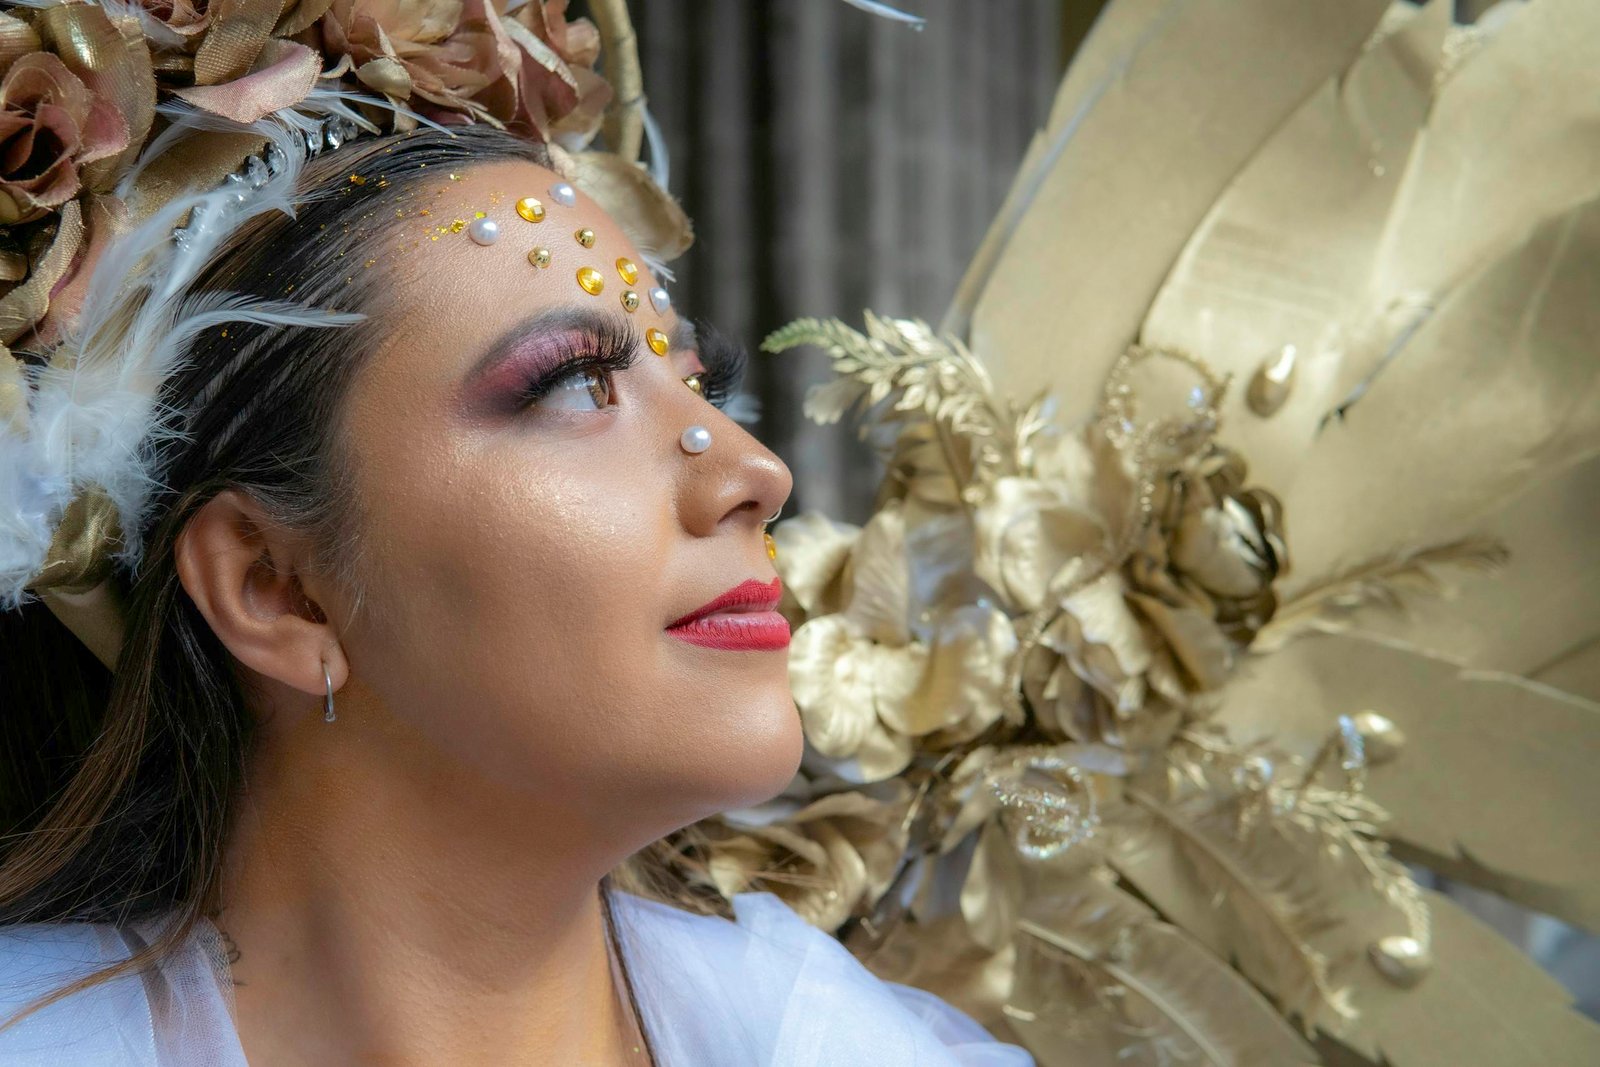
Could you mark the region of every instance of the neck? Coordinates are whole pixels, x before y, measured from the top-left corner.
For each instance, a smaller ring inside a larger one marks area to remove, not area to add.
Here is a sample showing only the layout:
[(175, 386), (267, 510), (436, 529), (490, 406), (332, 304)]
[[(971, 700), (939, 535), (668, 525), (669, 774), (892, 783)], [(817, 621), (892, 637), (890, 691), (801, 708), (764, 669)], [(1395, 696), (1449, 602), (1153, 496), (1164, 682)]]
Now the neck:
[(438, 753), (363, 716), (340, 714), (338, 738), (315, 716), (271, 739), (255, 757), (230, 842), (217, 923), (238, 950), (232, 969), (240, 1039), (251, 1062), (506, 1063), (641, 1063), (632, 1048), (640, 1043), (608, 946), (599, 892), (602, 877), (624, 857), (598, 852), (579, 820), (531, 811), (540, 807), (448, 764)]

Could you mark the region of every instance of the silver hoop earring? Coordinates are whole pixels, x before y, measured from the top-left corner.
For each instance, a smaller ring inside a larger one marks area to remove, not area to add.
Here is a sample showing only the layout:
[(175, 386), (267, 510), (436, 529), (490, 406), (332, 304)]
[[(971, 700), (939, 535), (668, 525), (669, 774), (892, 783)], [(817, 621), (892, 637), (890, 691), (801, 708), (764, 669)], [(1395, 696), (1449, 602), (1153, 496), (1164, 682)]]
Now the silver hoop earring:
[(710, 431), (702, 425), (691, 425), (680, 435), (680, 445), (685, 452), (691, 454), (703, 453), (711, 447), (712, 439)]
[(336, 717), (334, 707), (333, 688), (325, 659), (322, 664), (325, 680), (326, 691), (324, 721), (328, 723), (334, 722)]

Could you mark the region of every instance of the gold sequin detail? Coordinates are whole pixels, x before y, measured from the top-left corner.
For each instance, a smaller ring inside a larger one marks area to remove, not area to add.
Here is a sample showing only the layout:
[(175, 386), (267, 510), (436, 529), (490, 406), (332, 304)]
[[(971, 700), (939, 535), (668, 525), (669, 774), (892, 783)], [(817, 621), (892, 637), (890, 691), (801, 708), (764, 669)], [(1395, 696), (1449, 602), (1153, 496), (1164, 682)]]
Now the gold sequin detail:
[(658, 356), (665, 356), (669, 349), (669, 339), (667, 334), (655, 327), (650, 327), (646, 333), (646, 339), (649, 346)]
[(541, 246), (530, 250), (527, 257), (529, 262), (535, 267), (541, 269), (547, 268), (550, 264), (551, 260), (551, 254), (549, 249)]
[(585, 266), (578, 269), (576, 277), (579, 284), (590, 295), (598, 295), (603, 291), (604, 281), (600, 272), (592, 267)]
[(575, 238), (580, 245), (586, 248), (593, 248), (596, 238), (594, 231), (588, 228), (581, 228), (575, 232)]
[(685, 385), (698, 395), (703, 395), (703, 384), (700, 375), (696, 373), (688, 376), (682, 379)]
[(619, 275), (625, 283), (631, 286), (637, 282), (639, 275), (637, 266), (629, 259), (623, 257), (616, 260), (615, 264)]
[(545, 217), (545, 210), (540, 200), (532, 197), (525, 197), (518, 200), (515, 205), (515, 210), (520, 217), (531, 223), (537, 223), (543, 221)]
[(621, 303), (625, 310), (631, 313), (636, 311), (640, 304), (640, 299), (636, 291), (632, 290), (626, 290), (621, 295)]
[(777, 546), (774, 538), (770, 532), (763, 531), (765, 546), (769, 561), (775, 560), (777, 556)]

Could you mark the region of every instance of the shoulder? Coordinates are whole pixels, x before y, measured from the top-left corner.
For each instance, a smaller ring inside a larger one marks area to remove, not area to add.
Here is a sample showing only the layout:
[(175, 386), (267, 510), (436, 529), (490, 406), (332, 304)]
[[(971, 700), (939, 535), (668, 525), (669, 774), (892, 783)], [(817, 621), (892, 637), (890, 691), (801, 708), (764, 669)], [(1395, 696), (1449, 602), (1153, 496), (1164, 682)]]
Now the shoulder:
[[(137, 975), (126, 975), (61, 999), (24, 1017), (0, 1032), (0, 1065), (103, 1064), (140, 1064), (157, 1062), (145, 988)], [(113, 926), (79, 923), (75, 924), (38, 924), (0, 928), (0, 1026), (7, 1022), (39, 998), (129, 957), (133, 950)]]
[(63, 997), (4, 1026), (40, 998), (130, 957), (157, 938), (164, 920), (154, 919), (123, 930), (109, 924), (42, 924), (0, 927), (0, 1037), (0, 1067), (243, 1067), (244, 1060), (231, 1017), (231, 986), (226, 980), (226, 964), (218, 935), (208, 922), (197, 923), (185, 941), (149, 969), (125, 973)]
[(693, 914), (667, 905), (619, 893), (618, 912), (634, 945), (629, 958), (653, 1039), (667, 1046), (665, 1061), (781, 1067), (911, 1064), (932, 1067), (1029, 1067), (1034, 1061), (1021, 1048), (999, 1043), (972, 1019), (930, 993), (876, 978), (834, 938), (809, 924), (770, 892), (734, 896), (735, 921)]

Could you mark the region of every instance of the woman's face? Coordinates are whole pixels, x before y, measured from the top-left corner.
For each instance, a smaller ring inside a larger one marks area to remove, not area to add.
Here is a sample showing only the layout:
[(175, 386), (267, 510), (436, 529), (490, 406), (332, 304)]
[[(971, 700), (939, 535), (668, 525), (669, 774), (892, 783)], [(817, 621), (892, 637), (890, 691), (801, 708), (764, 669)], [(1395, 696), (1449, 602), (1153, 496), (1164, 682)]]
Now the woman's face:
[[(438, 755), (441, 767), (576, 828), (640, 836), (631, 846), (715, 811), (759, 801), (781, 790), (797, 767), (803, 742), (787, 682), (786, 631), (734, 648), (713, 647), (670, 625), (741, 584), (774, 582), (761, 524), (781, 507), (793, 484), (781, 461), (683, 381), (706, 368), (674, 310), (655, 308), (648, 294), (658, 283), (620, 229), (582, 194), (565, 207), (549, 192), (561, 179), (544, 168), (518, 161), (481, 165), (423, 190), (385, 251), (394, 279), (386, 342), (368, 358), (350, 393), (347, 442), (360, 502), (367, 598), (343, 637), (352, 680), (398, 728)], [(485, 246), (448, 226), (480, 210), (499, 225), (499, 239)], [(679, 440), (695, 424), (710, 431), (711, 447), (692, 455)], [(523, 196), (543, 202), (544, 220), (526, 222), (515, 208)], [(592, 267), (603, 286), (595, 296), (580, 284), (579, 267)], [(653, 328), (673, 339), (664, 357), (645, 340)], [(638, 265), (637, 282), (626, 283), (618, 259)], [(529, 262), (539, 246), (550, 251), (547, 268)], [(625, 310), (623, 293), (639, 295), (637, 310)], [(592, 248), (574, 234), (592, 230)]]

